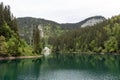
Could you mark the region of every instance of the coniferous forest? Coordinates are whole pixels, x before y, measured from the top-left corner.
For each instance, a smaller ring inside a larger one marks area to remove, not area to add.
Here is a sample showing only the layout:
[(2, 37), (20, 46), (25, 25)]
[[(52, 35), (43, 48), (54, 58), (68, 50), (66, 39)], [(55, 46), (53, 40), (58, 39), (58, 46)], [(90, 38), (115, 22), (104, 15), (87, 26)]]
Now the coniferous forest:
[(37, 29), (34, 29), (34, 42), (38, 42), (36, 43), (34, 43), (35, 48), (34, 46), (34, 48), (26, 43), (26, 41), (20, 38), (18, 31), (18, 27), (16, 19), (13, 15), (10, 10), (10, 6), (4, 6), (4, 4), (2, 3), (0, 3), (0, 56), (30, 56), (38, 54), (40, 54), (41, 47), (39, 45), (40, 42), (39, 37), (39, 33)]
[[(0, 80), (120, 80), (120, 14), (114, 16), (113, 14), (120, 11), (119, 9), (120, 5), (119, 6), (120, 1), (108, 0), (50, 0), (31, 0), (28, 2), (27, 0), (23, 2), (19, 0), (3, 0), (0, 3)], [(14, 11), (14, 16), (13, 14)]]
[[(28, 43), (25, 39), (20, 37), (17, 20), (13, 15), (10, 10), (10, 6), (4, 6), (4, 4), (2, 3), (0, 3), (0, 56), (23, 56), (36, 55), (40, 55), (42, 50), (46, 45), (45, 44), (49, 45), (52, 51), (52, 53), (104, 53), (115, 54), (120, 53), (120, 15), (116, 16), (113, 17), (109, 19), (105, 19), (105, 20), (92, 26), (80, 27), (74, 28), (74, 25), (67, 25), (67, 27), (70, 26), (72, 26), (72, 28), (69, 27), (69, 29), (65, 28), (57, 23), (52, 23), (52, 25), (48, 24), (45, 25), (49, 26), (49, 28), (47, 27), (45, 28), (47, 33), (48, 34), (53, 34), (52, 32), (54, 32), (54, 35), (47, 35), (47, 38), (41, 38), (39, 33), (40, 33), (36, 25), (33, 29), (32, 40), (32, 45), (28, 44)], [(53, 29), (54, 27), (54, 31), (51, 31)], [(48, 31), (46, 30), (48, 30), (50, 29), (50, 31)], [(56, 24), (57, 26), (57, 27), (55, 26)], [(50, 22), (49, 20), (48, 22)], [(58, 36), (55, 36), (56, 35)]]
[(56, 38), (57, 37), (50, 37), (49, 40), (49, 44), (53, 45), (53, 50), (54, 52), (67, 53), (72, 52), (79, 53), (83, 52), (82, 53), (86, 52), (90, 53), (88, 52), (97, 53), (118, 53), (119, 55), (120, 49), (120, 15), (116, 16), (115, 16), (110, 19), (104, 20), (104, 21), (93, 26), (89, 26), (82, 28), (71, 30), (62, 34), (62, 35)]

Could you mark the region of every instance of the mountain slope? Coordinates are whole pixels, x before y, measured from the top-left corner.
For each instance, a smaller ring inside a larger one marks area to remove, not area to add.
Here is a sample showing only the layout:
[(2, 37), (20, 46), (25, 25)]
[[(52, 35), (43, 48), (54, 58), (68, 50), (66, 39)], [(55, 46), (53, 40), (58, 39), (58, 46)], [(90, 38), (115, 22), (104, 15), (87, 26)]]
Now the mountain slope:
[(42, 19), (29, 17), (25, 17), (23, 18), (17, 18), (17, 22), (19, 27), (18, 28), (20, 36), (23, 38), (30, 44), (33, 36), (33, 29), (36, 27), (38, 27), (39, 30), (41, 34), (40, 33), (41, 37), (44, 37), (46, 39), (48, 39), (49, 36), (59, 36), (63, 31), (60, 26), (61, 25), (57, 23), (52, 21)]
[[(69, 54), (74, 52), (75, 53), (82, 53), (86, 52), (88, 53), (92, 52), (96, 54), (97, 53), (103, 53), (101, 54), (108, 53), (106, 54), (111, 53), (113, 54), (120, 53), (120, 15), (116, 16), (115, 16), (100, 23), (95, 25), (82, 28), (71, 30), (70, 30), (67, 32), (63, 34), (59, 37), (54, 37), (49, 39), (49, 44), (52, 45), (53, 45), (53, 51), (56, 53), (58, 53), (58, 52), (62, 54), (63, 53), (67, 53)], [(57, 55), (59, 54), (55, 54)]]
[(71, 23), (61, 24), (61, 27), (65, 29), (74, 29), (82, 27), (91, 26), (92, 26), (97, 23), (99, 23), (105, 20), (107, 20), (102, 16), (92, 16), (94, 17), (90, 17), (84, 20), (77, 23)]
[(52, 36), (56, 36), (56, 37), (62, 34), (62, 33), (71, 29), (76, 29), (82, 27), (94, 25), (94, 24), (99, 23), (105, 20), (105, 18), (101, 16), (94, 16), (92, 17), (91, 17), (77, 23), (68, 23), (62, 24), (52, 21), (38, 18), (26, 17), (21, 18), (17, 18), (17, 22), (19, 27), (18, 26), (20, 36), (22, 37), (29, 43), (31, 42), (33, 33), (33, 27), (34, 29), (37, 25), (37, 27), (39, 26), (40, 33), (42, 34), (42, 38), (43, 36), (46, 40), (47, 39), (51, 36), (52, 38)]

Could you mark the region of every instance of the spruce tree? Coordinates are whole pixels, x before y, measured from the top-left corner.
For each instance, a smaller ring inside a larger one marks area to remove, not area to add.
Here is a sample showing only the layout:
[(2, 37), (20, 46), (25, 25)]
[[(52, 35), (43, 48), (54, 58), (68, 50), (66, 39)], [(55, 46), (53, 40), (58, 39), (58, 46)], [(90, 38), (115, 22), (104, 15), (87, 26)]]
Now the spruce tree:
[(33, 44), (34, 52), (38, 54), (40, 54), (42, 50), (42, 46), (40, 37), (40, 33), (38, 27), (36, 25), (33, 30)]

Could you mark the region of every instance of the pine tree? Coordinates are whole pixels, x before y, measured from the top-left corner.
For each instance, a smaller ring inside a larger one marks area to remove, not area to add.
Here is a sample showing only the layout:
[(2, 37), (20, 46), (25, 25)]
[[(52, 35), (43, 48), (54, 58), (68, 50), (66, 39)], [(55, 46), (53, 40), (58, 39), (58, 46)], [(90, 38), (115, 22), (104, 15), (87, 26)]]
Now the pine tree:
[[(4, 17), (3, 13), (4, 7), (2, 2), (0, 5), (0, 31), (2, 31), (2, 29), (4, 25)], [(1, 35), (2, 33), (3, 32), (0, 32)]]
[(33, 44), (34, 52), (38, 54), (40, 54), (42, 50), (42, 46), (40, 37), (40, 33), (38, 27), (36, 25), (35, 28), (33, 30)]

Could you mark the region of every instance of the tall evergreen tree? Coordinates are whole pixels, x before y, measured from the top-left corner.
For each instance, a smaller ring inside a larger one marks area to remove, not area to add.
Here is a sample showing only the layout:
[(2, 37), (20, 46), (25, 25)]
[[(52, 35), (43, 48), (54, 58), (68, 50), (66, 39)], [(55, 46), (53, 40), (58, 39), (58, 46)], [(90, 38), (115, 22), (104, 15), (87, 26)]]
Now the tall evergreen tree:
[[(2, 31), (3, 25), (4, 27), (4, 21), (5, 23), (4, 18), (4, 13), (3, 15), (4, 6), (2, 2), (0, 5), (0, 31)], [(1, 35), (2, 33), (2, 32), (0, 32)]]
[(42, 46), (40, 36), (40, 32), (37, 26), (35, 26), (33, 30), (33, 44), (34, 52), (38, 54), (41, 54), (42, 48)]

